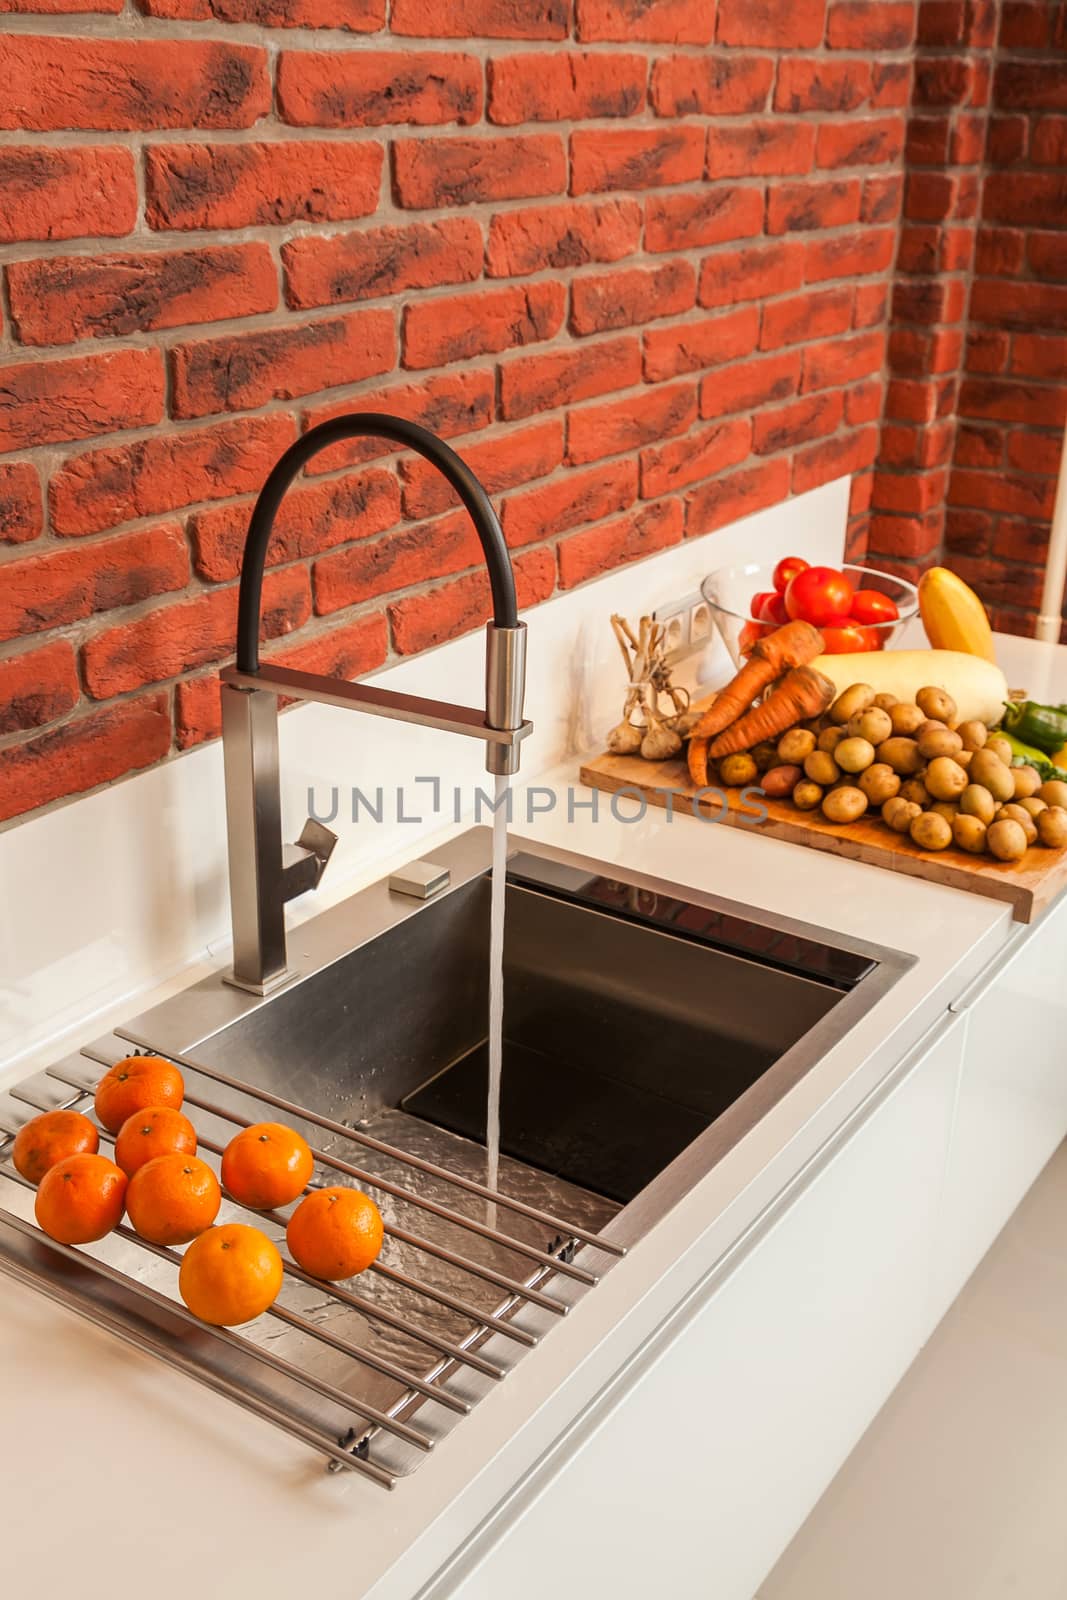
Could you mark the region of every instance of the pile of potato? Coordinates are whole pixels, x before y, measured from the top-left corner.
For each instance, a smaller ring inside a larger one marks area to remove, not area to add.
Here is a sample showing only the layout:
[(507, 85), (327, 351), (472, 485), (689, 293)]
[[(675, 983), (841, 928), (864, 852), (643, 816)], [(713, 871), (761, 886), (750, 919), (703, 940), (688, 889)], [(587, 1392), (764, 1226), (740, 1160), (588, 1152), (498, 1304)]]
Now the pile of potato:
[(921, 689), (910, 704), (858, 682), (841, 693), (824, 716), (788, 730), (779, 741), (721, 761), (720, 780), (730, 786), (757, 783), (770, 798), (790, 798), (799, 811), (819, 811), (831, 823), (851, 823), (877, 808), (887, 826), (928, 852), (954, 845), (974, 855), (988, 853), (1005, 863), (1019, 860), (1034, 842), (1056, 849), (1067, 844), (1067, 782), (1043, 782), (1033, 766), (1011, 766), (1011, 745), (977, 720), (957, 724), (957, 705), (946, 691), (933, 687)]

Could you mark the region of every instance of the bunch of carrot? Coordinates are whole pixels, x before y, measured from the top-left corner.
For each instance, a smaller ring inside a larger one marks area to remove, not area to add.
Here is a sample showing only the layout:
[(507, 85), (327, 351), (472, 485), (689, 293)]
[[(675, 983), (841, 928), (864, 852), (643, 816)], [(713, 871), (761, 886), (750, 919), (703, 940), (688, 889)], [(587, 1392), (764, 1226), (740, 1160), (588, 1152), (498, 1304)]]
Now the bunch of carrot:
[(750, 749), (764, 741), (774, 741), (797, 723), (820, 716), (830, 705), (836, 692), (830, 680), (809, 665), (825, 649), (822, 634), (808, 622), (794, 620), (753, 644), (750, 657), (691, 730), (687, 755), (690, 777), (702, 788), (708, 784), (708, 761)]

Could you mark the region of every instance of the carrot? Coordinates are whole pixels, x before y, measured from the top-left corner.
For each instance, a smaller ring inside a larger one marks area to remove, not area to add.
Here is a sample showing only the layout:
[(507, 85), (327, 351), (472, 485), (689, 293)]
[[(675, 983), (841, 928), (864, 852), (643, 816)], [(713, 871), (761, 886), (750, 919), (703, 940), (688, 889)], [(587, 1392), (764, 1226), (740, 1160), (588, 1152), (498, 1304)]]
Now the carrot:
[(801, 721), (821, 715), (833, 701), (836, 691), (832, 681), (807, 665), (789, 670), (763, 702), (753, 707), (736, 721), (711, 744), (710, 756), (717, 760), (730, 754), (751, 749), (758, 743), (777, 740), (781, 734)]
[(709, 738), (690, 738), (687, 749), (687, 761), (689, 774), (692, 781), (697, 788), (705, 788), (708, 784), (708, 774), (707, 765)]
[(779, 677), (791, 669), (803, 666), (823, 653), (824, 641), (819, 631), (806, 622), (794, 620), (756, 642), (749, 660), (719, 694), (692, 731), (691, 738), (713, 737), (727, 728), (746, 711), (753, 701)]

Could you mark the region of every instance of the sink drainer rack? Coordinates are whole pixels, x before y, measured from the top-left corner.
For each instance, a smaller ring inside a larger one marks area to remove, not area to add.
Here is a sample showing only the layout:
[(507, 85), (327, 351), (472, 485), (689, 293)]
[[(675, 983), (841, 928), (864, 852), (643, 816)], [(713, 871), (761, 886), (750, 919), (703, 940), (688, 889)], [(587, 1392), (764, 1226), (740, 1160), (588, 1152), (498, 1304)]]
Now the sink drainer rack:
[[(365, 1274), (344, 1284), (326, 1284), (302, 1271), (285, 1251), (283, 1212), (251, 1213), (224, 1199), (225, 1220), (250, 1220), (276, 1238), (285, 1264), (283, 1291), (272, 1309), (240, 1331), (208, 1327), (190, 1314), (177, 1296), (178, 1250), (148, 1244), (124, 1223), (97, 1245), (75, 1249), (50, 1240), (27, 1215), (0, 1205), (0, 1268), (325, 1454), (331, 1471), (352, 1470), (390, 1489), (488, 1392), (625, 1250), (608, 1238), (365, 1132), (238, 1079), (188, 1055), (155, 1049), (149, 1040), (118, 1032), (0, 1095), (0, 1180), (31, 1190), (10, 1162), (13, 1137), (21, 1124), (40, 1111), (64, 1107), (92, 1113), (92, 1096), (101, 1071), (137, 1047), (174, 1061), (186, 1080), (185, 1106), (198, 1113), (199, 1152), (216, 1167), (233, 1129), (282, 1116), (309, 1134), (317, 1168), (312, 1182), (354, 1180), (377, 1200), (385, 1218), (386, 1249)], [(437, 1282), (408, 1269), (412, 1255), (436, 1263)], [(410, 1209), (439, 1231), (436, 1239), (403, 1224)], [(311, 1354), (328, 1356), (329, 1377), (307, 1368)], [(378, 1404), (357, 1390), (368, 1378), (383, 1392)], [(404, 1247), (403, 1267), (390, 1260), (391, 1244)], [(114, 1138), (100, 1127), (101, 1149), (110, 1151)], [(496, 1225), (503, 1212), (518, 1234)], [(580, 1259), (597, 1253), (597, 1271)], [(315, 1305), (292, 1305), (310, 1292)], [(367, 1342), (351, 1337), (353, 1322)]]

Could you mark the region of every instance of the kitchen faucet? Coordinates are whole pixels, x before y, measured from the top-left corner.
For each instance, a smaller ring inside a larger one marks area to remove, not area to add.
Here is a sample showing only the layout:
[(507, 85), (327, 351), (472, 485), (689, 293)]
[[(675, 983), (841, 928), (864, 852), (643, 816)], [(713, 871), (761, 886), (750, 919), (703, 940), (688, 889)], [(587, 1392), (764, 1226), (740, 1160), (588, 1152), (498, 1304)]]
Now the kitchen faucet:
[[(357, 412), (336, 417), (308, 431), (283, 453), (268, 476), (253, 509), (243, 555), (239, 594), (236, 665), (222, 669), (222, 718), (234, 967), (227, 982), (264, 995), (288, 980), (284, 904), (319, 884), (337, 837), (310, 817), (296, 846), (283, 846), (279, 778), (278, 697), (318, 702), (483, 739), (489, 773), (510, 775), (519, 769), (520, 744), (533, 728), (523, 717), (526, 627), (518, 620), (514, 576), (506, 543), (492, 504), (479, 480), (451, 448), (422, 426), (386, 414)], [(366, 436), (381, 437), (418, 453), (441, 471), (470, 514), (481, 544), (490, 581), (494, 617), (487, 625), (485, 707), (484, 711), (260, 662), (259, 641), (263, 571), (276, 515), (290, 483), (311, 458), (340, 441)]]

